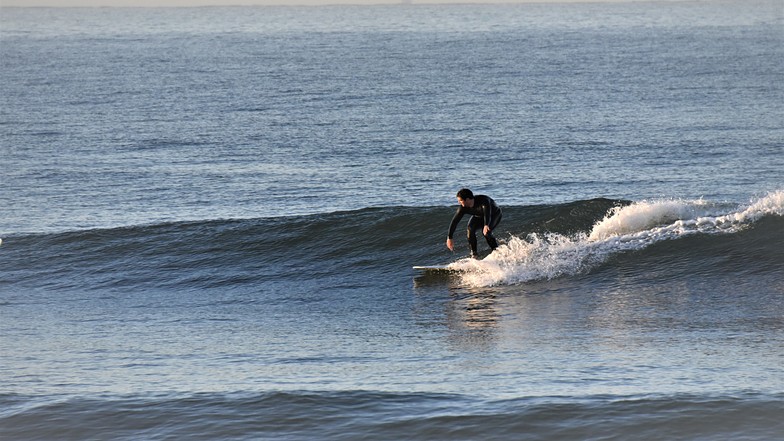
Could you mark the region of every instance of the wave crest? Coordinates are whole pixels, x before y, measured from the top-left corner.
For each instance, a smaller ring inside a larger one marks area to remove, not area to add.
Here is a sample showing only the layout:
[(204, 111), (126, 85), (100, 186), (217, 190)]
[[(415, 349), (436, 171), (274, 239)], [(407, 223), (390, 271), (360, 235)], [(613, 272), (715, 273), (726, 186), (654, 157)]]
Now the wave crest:
[(617, 236), (642, 231), (664, 223), (672, 222), (679, 219), (690, 218), (700, 215), (707, 205), (702, 201), (689, 202), (680, 200), (668, 200), (670, 201), (637, 202), (627, 206), (613, 208), (603, 220), (595, 224), (588, 238), (589, 241), (603, 240), (613, 236)]

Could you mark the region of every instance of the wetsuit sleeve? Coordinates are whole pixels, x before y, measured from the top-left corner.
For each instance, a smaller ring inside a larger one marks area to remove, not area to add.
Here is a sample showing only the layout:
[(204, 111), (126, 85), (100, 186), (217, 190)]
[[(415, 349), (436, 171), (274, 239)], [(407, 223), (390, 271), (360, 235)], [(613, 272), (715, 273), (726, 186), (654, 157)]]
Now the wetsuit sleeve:
[(497, 208), (494, 201), (490, 197), (482, 195), (477, 195), (475, 199), (478, 205), (479, 209), (475, 215), (482, 215), (485, 225), (492, 225), (493, 215)]
[(463, 208), (461, 207), (460, 207), (455, 214), (450, 224), (448, 232), (448, 238), (453, 238), (453, 235), (456, 229), (457, 225), (462, 218), (464, 214)]
[(493, 209), (492, 205), (489, 201), (485, 204), (483, 204), (482, 209), (484, 212), (484, 222), (486, 226), (492, 225), (492, 217)]

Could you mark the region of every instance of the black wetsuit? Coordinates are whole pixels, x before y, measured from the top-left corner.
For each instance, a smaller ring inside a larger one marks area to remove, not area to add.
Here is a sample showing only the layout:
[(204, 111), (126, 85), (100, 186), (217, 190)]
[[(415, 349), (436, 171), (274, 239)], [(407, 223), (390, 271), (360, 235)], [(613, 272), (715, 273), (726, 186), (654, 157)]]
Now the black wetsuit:
[(494, 200), (487, 196), (481, 195), (474, 195), (474, 204), (472, 208), (467, 208), (460, 205), (451, 222), (448, 233), (448, 238), (452, 238), (457, 226), (459, 222), (465, 214), (473, 215), (469, 221), (467, 233), (472, 256), (477, 256), (477, 242), (476, 229), (482, 229), (486, 225), (490, 226), (491, 232), (485, 237), (490, 248), (494, 250), (498, 247), (498, 243), (492, 233), (501, 220), (502, 216), (501, 210), (496, 204)]

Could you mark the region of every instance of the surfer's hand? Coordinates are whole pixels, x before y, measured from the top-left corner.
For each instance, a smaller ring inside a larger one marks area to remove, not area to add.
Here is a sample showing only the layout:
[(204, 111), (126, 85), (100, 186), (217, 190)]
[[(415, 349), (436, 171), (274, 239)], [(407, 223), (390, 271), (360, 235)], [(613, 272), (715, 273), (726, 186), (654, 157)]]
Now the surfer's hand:
[(454, 250), (453, 240), (451, 238), (447, 238), (446, 243), (447, 248), (451, 251), (455, 251)]
[(491, 229), (490, 228), (488, 225), (485, 225), (483, 229), (483, 235), (486, 236), (489, 234), (490, 234)]

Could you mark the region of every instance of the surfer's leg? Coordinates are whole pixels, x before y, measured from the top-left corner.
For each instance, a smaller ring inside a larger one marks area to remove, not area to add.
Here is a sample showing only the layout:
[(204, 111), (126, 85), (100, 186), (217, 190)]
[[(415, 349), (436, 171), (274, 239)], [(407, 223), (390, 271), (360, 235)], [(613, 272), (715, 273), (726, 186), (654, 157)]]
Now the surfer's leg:
[(493, 236), (492, 232), (485, 236), (485, 238), (489, 246), (494, 251), (497, 247), (498, 249), (498, 244), (497, 239)]
[(471, 249), (471, 257), (478, 257), (478, 243), (476, 234), (476, 230), (481, 229), (484, 225), (483, 220), (480, 218), (475, 216), (470, 219), (468, 223), (467, 234), (469, 245)]
[(496, 238), (494, 237), (493, 232), (497, 226), (500, 222), (502, 217), (501, 213), (497, 213), (499, 214), (493, 218), (490, 226), (491, 232), (487, 235), (485, 237), (486, 240), (491, 249), (494, 250), (499, 246)]

